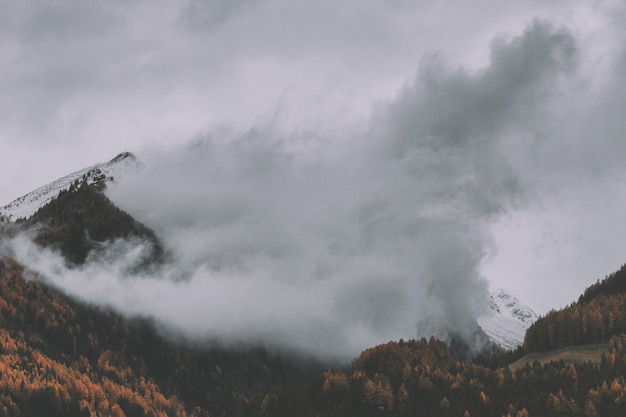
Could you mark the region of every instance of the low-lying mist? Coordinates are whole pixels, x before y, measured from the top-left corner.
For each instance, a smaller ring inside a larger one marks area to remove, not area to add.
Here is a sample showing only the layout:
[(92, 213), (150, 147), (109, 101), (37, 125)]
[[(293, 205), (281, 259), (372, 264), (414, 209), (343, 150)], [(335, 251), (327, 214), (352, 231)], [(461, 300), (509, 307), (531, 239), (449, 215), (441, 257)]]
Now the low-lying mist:
[(515, 150), (525, 141), (533, 141), (538, 124), (543, 123), (562, 80), (576, 67), (577, 55), (576, 41), (566, 30), (535, 21), (521, 36), (493, 41), (489, 66), (475, 70), (454, 67), (438, 56), (425, 57), (414, 80), (404, 86), (392, 102), (377, 104), (367, 125), (340, 138), (326, 138), (304, 132), (284, 133), (265, 126), (242, 132), (219, 128), (178, 146), (148, 147), (137, 154), (148, 166), (143, 172), (109, 187), (107, 194), (116, 204), (156, 231), (173, 258), (160, 272), (127, 276), (126, 272), (143, 250), (137, 243), (112, 242), (107, 256), (70, 270), (58, 254), (36, 247), (24, 236), (12, 240), (15, 256), (64, 291), (92, 303), (107, 305), (125, 314), (154, 317), (162, 324), (193, 339), (266, 345), (335, 358), (350, 358), (366, 347), (392, 339), (437, 336), (447, 340), (451, 334), (471, 340), (476, 318), (488, 308), (487, 282), (480, 272), (484, 254), (491, 250), (490, 224), (527, 197), (528, 192), (515, 165)]

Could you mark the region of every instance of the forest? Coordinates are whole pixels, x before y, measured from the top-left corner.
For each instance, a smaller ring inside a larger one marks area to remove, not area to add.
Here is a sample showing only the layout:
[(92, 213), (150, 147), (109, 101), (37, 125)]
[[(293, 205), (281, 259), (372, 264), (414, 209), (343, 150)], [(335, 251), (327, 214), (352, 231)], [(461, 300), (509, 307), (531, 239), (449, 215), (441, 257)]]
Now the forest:
[(626, 333), (626, 264), (617, 271), (591, 286), (579, 297), (578, 301), (559, 311), (552, 311), (535, 322), (528, 330), (525, 337), (525, 348), (530, 351), (555, 349), (560, 347), (602, 342), (614, 335)]
[(532, 416), (623, 416), (626, 409), (626, 382), (623, 377), (626, 368), (625, 335), (612, 337), (607, 345), (607, 350), (599, 367), (590, 363), (552, 362), (543, 366), (536, 362), (513, 372), (506, 366), (490, 366), (478, 360), (459, 360), (454, 351), (443, 343), (434, 339), (391, 342), (366, 350), (353, 363), (349, 370), (337, 371), (327, 370), (317, 383), (267, 400), (262, 411), (267, 415), (278, 416), (296, 415), (309, 416), (323, 415), (332, 416), (495, 416), (515, 417)]
[(276, 392), (306, 380), (320, 370), (319, 365), (312, 361), (294, 358), (260, 348), (206, 348), (169, 340), (159, 333), (151, 321), (138, 319), (129, 321), (109, 311), (78, 303), (47, 286), (11, 258), (0, 260), (0, 414), (11, 416), (121, 416), (250, 415), (261, 394)]
[[(527, 332), (524, 346), (513, 352), (488, 352), (469, 359), (437, 339), (391, 342), (368, 349), (354, 360), (349, 370), (326, 371), (317, 383), (268, 401), (265, 408), (267, 415), (280, 416), (294, 415), (311, 416), (322, 415), (335, 416), (492, 416), (496, 417), (553, 416), (623, 416), (626, 411), (626, 328), (626, 267), (591, 285), (578, 300), (562, 310), (552, 311), (532, 325)], [(527, 354), (582, 344), (594, 344), (606, 347), (600, 363), (558, 360), (542, 365), (536, 361), (513, 371), (507, 365)]]
[(19, 219), (17, 223), (23, 228), (35, 231), (35, 242), (44, 247), (50, 247), (59, 250), (68, 262), (76, 265), (84, 263), (89, 253), (96, 256), (103, 243), (121, 239), (137, 238), (150, 244), (150, 252), (144, 261), (144, 266), (160, 262), (164, 256), (164, 249), (153, 231), (113, 204), (100, 190), (105, 184), (101, 182), (92, 185), (75, 183), (67, 190), (61, 191), (57, 197), (37, 211), (34, 215), (27, 219)]

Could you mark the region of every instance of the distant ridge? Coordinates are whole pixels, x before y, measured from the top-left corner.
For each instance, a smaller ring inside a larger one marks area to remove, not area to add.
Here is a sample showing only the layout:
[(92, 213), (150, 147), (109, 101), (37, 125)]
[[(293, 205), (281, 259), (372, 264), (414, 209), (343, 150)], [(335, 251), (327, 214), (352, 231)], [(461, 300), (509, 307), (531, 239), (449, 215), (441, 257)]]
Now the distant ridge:
[(21, 218), (28, 218), (34, 214), (38, 210), (57, 197), (61, 192), (69, 189), (73, 184), (80, 185), (85, 183), (89, 185), (110, 182), (127, 174), (143, 169), (145, 166), (135, 155), (129, 152), (122, 152), (108, 162), (96, 164), (67, 175), (22, 196), (8, 204), (0, 208), (0, 218), (13, 222)]

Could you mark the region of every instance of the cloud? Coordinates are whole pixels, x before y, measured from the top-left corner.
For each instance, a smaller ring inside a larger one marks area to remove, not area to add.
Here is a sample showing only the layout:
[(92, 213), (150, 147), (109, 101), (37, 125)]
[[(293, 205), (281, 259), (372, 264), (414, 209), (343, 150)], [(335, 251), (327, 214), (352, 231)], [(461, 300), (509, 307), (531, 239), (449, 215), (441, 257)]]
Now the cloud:
[(242, 12), (245, 8), (254, 4), (255, 0), (236, 0), (232, 1), (220, 0), (191, 0), (181, 13), (181, 18), (186, 27), (192, 30), (202, 30), (209, 31), (222, 24), (234, 16)]
[(91, 302), (106, 304), (126, 314), (152, 316), (167, 326), (195, 338), (266, 344), (332, 357), (349, 358), (362, 349), (387, 340), (435, 335), (447, 339), (452, 334), (471, 340), (476, 317), (487, 309), (487, 282), (479, 270), (485, 253), (492, 246), (489, 225), (526, 197), (524, 184), (511, 161), (511, 135), (534, 134), (533, 122), (547, 111), (561, 80), (577, 67), (577, 43), (569, 31), (535, 21), (521, 35), (492, 42), (489, 65), (476, 69), (453, 66), (438, 56), (423, 61), (414, 80), (403, 88), (394, 100), (379, 104), (366, 127), (351, 132), (342, 141), (320, 140), (318, 136), (294, 138), (270, 127), (213, 131), (181, 146), (146, 148), (142, 155), (149, 169), (107, 191), (115, 202), (157, 231), (175, 258), (158, 276), (125, 276), (127, 260), (96, 262), (77, 270), (65, 270), (55, 253), (34, 250), (26, 240), (16, 241), (16, 257), (49, 278), (54, 285)]
[(624, 64), (626, 31), (616, 22), (624, 16), (624, 5), (609, 2), (603, 5), (602, 12), (591, 26), (578, 31), (577, 65), (567, 78), (552, 86), (552, 93), (532, 118), (524, 121), (533, 135), (518, 135), (515, 152), (509, 157), (526, 189), (532, 191), (524, 205), (491, 225), (499, 249), (484, 266), (484, 272), (498, 284), (511, 289), (540, 312), (568, 305), (588, 286), (619, 268), (624, 262), (624, 255), (620, 241), (626, 230), (620, 218), (626, 207), (624, 182), (626, 173), (622, 162), (626, 154), (625, 136), (626, 125), (620, 111), (624, 106), (624, 87), (621, 79), (624, 72)]
[[(535, 2), (512, 5), (490, 0), (482, 0), (481, 6), (420, 1), (349, 0), (339, 3), (327, 0), (293, 2), (286, 0), (226, 1), (211, 0), (86, 2), (78, 0), (26, 0), (19, 2), (0, 0), (0, 148), (11, 151), (12, 159), (4, 161), (0, 184), (0, 202), (6, 203), (70, 169), (77, 169), (111, 157), (123, 150), (138, 150), (146, 143), (178, 143), (220, 125), (239, 130), (255, 126), (270, 126), (289, 136), (298, 131), (329, 137), (340, 136), (368, 118), (372, 102), (391, 98), (400, 84), (413, 74), (420, 56), (435, 50), (470, 68), (486, 64), (488, 55), (484, 46), (497, 32), (517, 33), (536, 15), (568, 23), (568, 14), (590, 15), (586, 2)], [(186, 15), (205, 29), (190, 29)]]
[[(516, 32), (535, 15), (557, 18), (563, 8), (580, 13), (588, 12), (577, 3), (556, 1), (505, 5), (495, 0), (481, 0), (481, 7), (422, 1), (349, 0), (339, 3), (327, 0), (293, 2), (286, 0), (228, 1), (212, 0), (86, 2), (78, 0), (25, 0), (19, 2), (0, 0), (0, 144), (1, 149), (11, 149), (12, 159), (4, 162), (0, 183), (0, 201), (7, 202), (71, 168), (76, 169), (110, 157), (124, 149), (137, 150), (148, 142), (179, 142), (218, 126), (240, 129), (269, 124), (284, 132), (314, 132), (324, 135), (339, 135), (368, 118), (372, 102), (388, 99), (414, 71), (420, 55), (439, 50), (466, 65), (474, 66), (486, 59), (484, 44), (499, 31)], [(29, 175), (23, 175), (23, 166), (29, 166)]]
[(124, 22), (115, 7), (105, 7), (96, 4), (90, 5), (69, 1), (44, 2), (43, 0), (5, 6), (5, 12), (2, 16), (5, 24), (2, 30), (6, 32), (12, 32), (21, 40), (26, 43), (36, 44), (41, 43), (52, 43), (77, 40), (75, 38), (93, 37), (106, 33), (112, 28), (118, 27)]
[[(112, 199), (157, 230), (176, 256), (175, 264), (157, 280), (162, 292), (153, 295), (147, 279), (134, 279), (133, 290), (119, 295), (126, 303), (109, 302), (121, 310), (134, 299), (132, 314), (149, 314), (201, 336), (276, 340), (299, 349), (349, 354), (378, 341), (445, 330), (461, 330), (484, 306), (485, 275), (541, 311), (572, 301), (586, 286), (623, 263), (621, 214), (626, 208), (624, 189), (624, 56), (623, 6), (618, 2), (526, 2), (513, 5), (490, 0), (466, 6), (438, 2), (326, 1), (146, 1), (89, 3), (66, 0), (51, 3), (33, 1), (0, 3), (0, 148), (11, 150), (3, 161), (0, 188), (4, 203), (59, 176), (127, 150), (137, 151), (151, 168), (145, 175), (109, 191)], [(112, 297), (128, 285), (114, 265), (95, 265), (86, 274), (111, 287)], [(77, 283), (59, 285), (88, 299), (95, 297), (77, 275), (55, 272), (54, 282), (73, 276)], [(262, 302), (250, 303), (248, 283)]]

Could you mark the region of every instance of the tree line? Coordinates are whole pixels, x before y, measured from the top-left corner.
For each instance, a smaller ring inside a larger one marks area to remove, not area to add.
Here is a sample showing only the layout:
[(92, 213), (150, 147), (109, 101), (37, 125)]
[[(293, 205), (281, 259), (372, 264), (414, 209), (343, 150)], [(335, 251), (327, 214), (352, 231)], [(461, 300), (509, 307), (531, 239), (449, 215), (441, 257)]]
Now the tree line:
[(608, 341), (613, 335), (626, 333), (626, 266), (623, 266), (620, 270), (587, 288), (585, 292), (579, 297), (578, 301), (559, 311), (551, 311), (546, 315), (535, 322), (527, 331), (524, 344), (527, 351), (543, 351), (567, 346), (598, 343)]
[(600, 367), (591, 363), (553, 362), (543, 365), (536, 362), (513, 372), (507, 367), (491, 367), (470, 359), (460, 360), (454, 350), (436, 339), (391, 342), (366, 350), (353, 363), (349, 370), (327, 370), (316, 382), (283, 395), (267, 396), (260, 406), (258, 416), (375, 416), (502, 417), (555, 416), (602, 417), (623, 416), (626, 409), (626, 382), (623, 377), (626, 372), (626, 334), (611, 337)]

